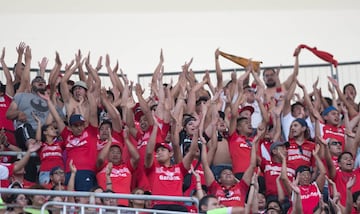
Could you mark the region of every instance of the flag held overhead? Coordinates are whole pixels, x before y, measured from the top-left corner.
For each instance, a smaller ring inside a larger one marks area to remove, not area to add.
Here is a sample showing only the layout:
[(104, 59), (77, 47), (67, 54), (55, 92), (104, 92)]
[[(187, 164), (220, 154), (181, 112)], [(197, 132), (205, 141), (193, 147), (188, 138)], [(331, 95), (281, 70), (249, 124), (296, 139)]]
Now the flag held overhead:
[(337, 60), (335, 60), (333, 55), (327, 52), (319, 50), (315, 47), (312, 48), (306, 45), (302, 44), (301, 44), (297, 47), (299, 48), (303, 48), (307, 49), (313, 53), (313, 54), (322, 59), (334, 65), (334, 67), (337, 67), (338, 63)]
[[(249, 59), (242, 57), (237, 56), (220, 51), (220, 55), (229, 60), (232, 61), (237, 64), (245, 68), (249, 65), (250, 59)], [(252, 65), (253, 68), (255, 72), (259, 71), (260, 65), (263, 62), (259, 61), (251, 61)]]

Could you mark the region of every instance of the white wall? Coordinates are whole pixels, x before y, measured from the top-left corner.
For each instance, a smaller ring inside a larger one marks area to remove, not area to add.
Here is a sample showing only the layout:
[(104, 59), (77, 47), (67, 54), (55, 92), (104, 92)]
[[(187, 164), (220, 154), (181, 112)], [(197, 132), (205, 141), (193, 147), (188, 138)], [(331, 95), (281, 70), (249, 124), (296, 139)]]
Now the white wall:
[[(21, 40), (32, 46), (33, 58), (32, 68), (36, 66), (41, 57), (46, 56), (51, 59), (49, 67), (53, 66), (54, 51), (59, 51), (64, 62), (69, 62), (79, 47), (84, 53), (91, 51), (93, 65), (99, 56), (109, 52), (113, 64), (117, 58), (121, 67), (133, 80), (137, 78), (136, 74), (152, 72), (158, 62), (160, 49), (163, 48), (165, 59), (165, 72), (179, 71), (181, 65), (194, 56), (193, 70), (214, 69), (214, 51), (217, 47), (234, 54), (263, 61), (265, 66), (282, 64), (287, 65), (293, 63), (292, 53), (297, 45), (303, 43), (332, 53), (339, 62), (359, 60), (360, 46), (360, 29), (358, 25), (360, 18), (360, 3), (356, 1), (308, 0), (299, 2), (282, 0), (272, 1), (210, 1), (203, 0), (193, 1), (188, 0), (176, 1), (163, 0), (103, 1), (72, 1), (68, 0), (58, 1), (23, 1), (19, 0), (3, 1), (0, 8), (0, 17), (2, 28), (0, 35), (0, 46), (6, 46), (6, 61), (11, 67), (16, 60), (15, 48)], [(321, 63), (322, 61), (304, 50), (300, 58), (300, 63)], [(224, 68), (231, 68), (237, 66), (223, 59), (221, 63)]]

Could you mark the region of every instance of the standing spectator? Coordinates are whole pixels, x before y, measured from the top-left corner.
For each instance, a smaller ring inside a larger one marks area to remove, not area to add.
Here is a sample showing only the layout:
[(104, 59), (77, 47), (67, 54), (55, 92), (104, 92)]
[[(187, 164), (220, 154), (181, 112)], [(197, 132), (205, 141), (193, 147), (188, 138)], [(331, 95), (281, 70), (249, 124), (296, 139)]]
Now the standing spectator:
[(34, 116), (38, 123), (38, 127), (36, 131), (36, 138), (42, 145), (38, 152), (39, 157), (41, 162), (39, 172), (39, 184), (44, 185), (50, 183), (50, 173), (51, 169), (57, 166), (63, 169), (64, 168), (63, 151), (61, 147), (62, 143), (63, 142), (59, 142), (57, 132), (55, 128), (52, 124), (46, 124), (41, 127), (41, 122), (39, 118), (35, 114)]
[(9, 70), (6, 64), (4, 59), (5, 57), (5, 48), (3, 48), (2, 53), (0, 58), (0, 62), (4, 72), (4, 74), (6, 78), (6, 85), (4, 85), (1, 81), (0, 84), (0, 128), (5, 130), (5, 134), (10, 144), (15, 145), (16, 145), (16, 143), (14, 135), (14, 130), (15, 132), (13, 121), (7, 118), (6, 117), (6, 113), (12, 101), (12, 99), (14, 95), (14, 90), (12, 82), (12, 78)]
[(299, 166), (304, 165), (315, 168), (315, 161), (312, 152), (315, 148), (315, 143), (308, 140), (309, 136), (310, 136), (309, 131), (307, 124), (305, 120), (301, 118), (297, 118), (291, 123), (290, 130), (290, 136), (289, 141), (290, 145), (288, 149), (287, 163), (289, 164), (289, 167), (293, 167), (293, 169), (297, 169)]
[(96, 104), (93, 96), (89, 96), (88, 100), (90, 105), (89, 109), (94, 111), (90, 111), (89, 124), (88, 126), (85, 122), (85, 118), (79, 114), (70, 115), (68, 128), (57, 112), (54, 105), (47, 95), (41, 97), (48, 101), (47, 102), (52, 115), (57, 123), (58, 130), (61, 136), (64, 141), (62, 147), (67, 151), (66, 168), (65, 167), (66, 174), (66, 181), (69, 180), (71, 173), (69, 167), (70, 160), (73, 160), (77, 168), (77, 171), (75, 179), (75, 191), (87, 191), (97, 184), (95, 174), (96, 170), (97, 146), (97, 119)]
[[(149, 180), (152, 185), (152, 195), (159, 195), (182, 196), (182, 186), (185, 174), (187, 174), (191, 164), (195, 156), (198, 145), (198, 132), (193, 136), (193, 140), (188, 153), (185, 156), (179, 164), (173, 165), (171, 163), (171, 157), (174, 155), (171, 145), (164, 143), (155, 143), (158, 129), (158, 124), (159, 123), (155, 122), (151, 135), (146, 148), (145, 165), (146, 173), (149, 177)], [(154, 201), (153, 209), (167, 210), (176, 211), (180, 211), (187, 212), (187, 210), (182, 204), (171, 202)], [(154, 160), (154, 151), (156, 151), (156, 160)], [(199, 121), (196, 122), (199, 124)]]
[[(228, 207), (244, 207), (246, 200), (246, 195), (251, 184), (251, 180), (254, 170), (256, 166), (256, 150), (258, 146), (258, 143), (264, 133), (265, 129), (259, 130), (258, 131), (258, 135), (254, 138), (253, 145), (251, 148), (250, 163), (243, 175), (241, 179), (237, 181), (231, 169), (223, 169), (220, 173), (219, 182), (216, 181), (213, 174), (210, 169), (207, 160), (207, 154), (206, 149), (203, 144), (203, 152), (202, 161), (205, 174), (206, 183), (209, 189), (209, 193), (215, 195), (218, 199), (221, 204)], [(202, 137), (202, 142), (205, 143), (206, 142)]]
[[(136, 169), (139, 159), (139, 155), (133, 144), (129, 141), (129, 132), (127, 127), (124, 131), (124, 136), (126, 147), (123, 148), (122, 145), (116, 142), (112, 142), (112, 138), (111, 133), (108, 138), (108, 142), (98, 156), (97, 165), (101, 169), (97, 174), (97, 179), (99, 186), (106, 190), (110, 184), (112, 188), (111, 188), (115, 193), (130, 194), (131, 192), (130, 186), (131, 186), (132, 175)], [(122, 155), (124, 149), (128, 149), (131, 156), (131, 158), (123, 162)], [(128, 206), (128, 200), (124, 199), (119, 199), (117, 204), (123, 206)], [(109, 176), (111, 180), (107, 181), (107, 176)], [(112, 167), (107, 167), (110, 162)]]
[[(319, 173), (315, 181), (316, 182), (312, 182), (311, 168), (308, 166), (303, 166), (305, 165), (300, 166), (296, 169), (296, 173), (298, 185), (300, 191), (301, 201), (303, 209), (304, 214), (313, 213), (314, 208), (317, 206), (321, 199), (321, 194), (324, 186), (326, 170), (318, 154), (320, 149), (320, 145), (317, 145), (315, 149), (312, 153), (316, 160), (317, 165), (319, 170)], [(288, 179), (287, 172), (286, 162), (286, 158), (283, 154), (281, 155), (282, 161), (282, 180), (289, 194), (292, 188), (290, 180)], [(294, 209), (294, 207), (291, 208)]]
[[(49, 112), (47, 104), (37, 93), (44, 93), (46, 89), (46, 81), (40, 75), (34, 78), (31, 83), (31, 93), (24, 92), (27, 85), (29, 85), (30, 73), (31, 54), (31, 50), (27, 45), (25, 55), (25, 68), (24, 72), (22, 76), (21, 83), (19, 90), (14, 97), (6, 113), (6, 117), (11, 120), (15, 121), (16, 127), (19, 132), (17, 132), (16, 137), (20, 137), (16, 139), (17, 144), (22, 150), (26, 150), (26, 140), (31, 137), (31, 138), (35, 138), (35, 131), (33, 131), (37, 129), (38, 124), (32, 115), (35, 114), (41, 120), (41, 124), (44, 124)], [(39, 157), (33, 157), (26, 167), (26, 173), (25, 178), (32, 182), (36, 182), (37, 178), (37, 166), (39, 163)], [(23, 129), (27, 129), (27, 133), (31, 136), (24, 136)], [(18, 129), (21, 125), (23, 128)]]

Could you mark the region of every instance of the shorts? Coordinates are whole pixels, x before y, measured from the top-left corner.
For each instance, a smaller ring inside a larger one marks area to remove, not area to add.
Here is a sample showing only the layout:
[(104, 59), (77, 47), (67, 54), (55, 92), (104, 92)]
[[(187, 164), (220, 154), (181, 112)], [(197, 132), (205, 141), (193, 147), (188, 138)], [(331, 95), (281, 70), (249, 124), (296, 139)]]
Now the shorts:
[[(75, 178), (75, 185), (74, 190), (77, 191), (90, 191), (90, 189), (97, 185), (96, 178), (96, 176), (94, 172), (89, 170), (77, 170)], [(71, 172), (67, 172), (66, 175), (65, 181), (65, 185), (68, 185), (69, 177), (70, 179)]]

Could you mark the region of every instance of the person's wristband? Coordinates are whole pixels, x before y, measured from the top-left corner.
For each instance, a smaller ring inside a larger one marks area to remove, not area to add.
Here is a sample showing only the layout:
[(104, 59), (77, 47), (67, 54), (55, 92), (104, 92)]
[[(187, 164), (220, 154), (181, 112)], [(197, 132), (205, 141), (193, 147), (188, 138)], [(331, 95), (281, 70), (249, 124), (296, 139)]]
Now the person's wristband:
[(107, 182), (106, 185), (112, 185), (112, 182)]

